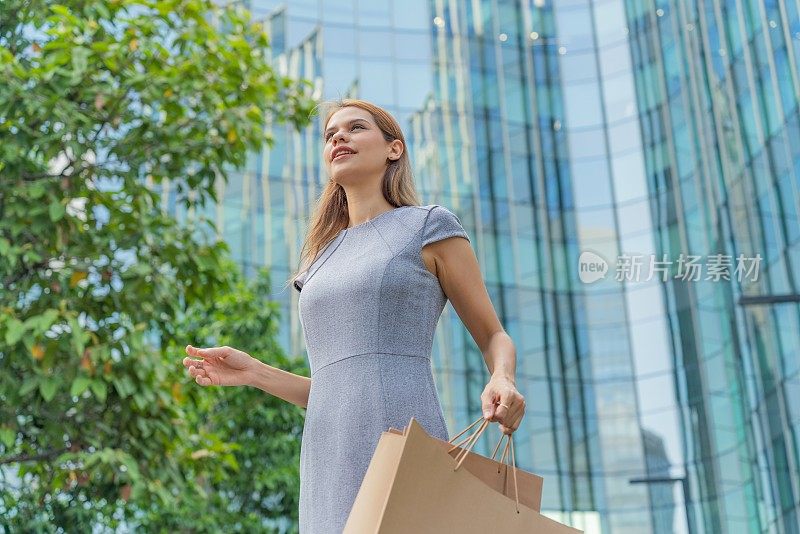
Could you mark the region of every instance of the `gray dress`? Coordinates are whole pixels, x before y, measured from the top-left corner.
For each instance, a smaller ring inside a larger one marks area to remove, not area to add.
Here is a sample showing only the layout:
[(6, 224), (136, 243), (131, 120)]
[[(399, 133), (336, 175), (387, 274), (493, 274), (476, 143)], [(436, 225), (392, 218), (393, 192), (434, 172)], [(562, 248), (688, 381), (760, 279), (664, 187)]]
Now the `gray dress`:
[(304, 332), (312, 380), (301, 445), (300, 472), (299, 525), (301, 534), (341, 533), (381, 434), (390, 427), (402, 429), (413, 416), (429, 434), (448, 441), (449, 437), (432, 374), (431, 353), (435, 329), (447, 299), (437, 278), (424, 267), (420, 250), (426, 244), (454, 236), (469, 239), (456, 215), (440, 205), (404, 206), (383, 213), (366, 222), (340, 232), (320, 253), (312, 265), (293, 281), (299, 292), (299, 313)]

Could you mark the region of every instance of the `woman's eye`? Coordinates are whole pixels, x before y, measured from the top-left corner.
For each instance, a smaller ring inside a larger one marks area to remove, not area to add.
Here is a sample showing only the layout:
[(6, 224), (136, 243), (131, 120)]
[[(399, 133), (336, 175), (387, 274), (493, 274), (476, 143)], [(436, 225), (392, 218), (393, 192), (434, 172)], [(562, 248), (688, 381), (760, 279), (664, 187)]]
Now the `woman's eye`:
[[(362, 125), (358, 124), (354, 124), (351, 128), (351, 130), (356, 127), (361, 127), (362, 129), (364, 128)], [(332, 133), (330, 133), (326, 135), (325, 139), (326, 141), (330, 139), (332, 135)]]

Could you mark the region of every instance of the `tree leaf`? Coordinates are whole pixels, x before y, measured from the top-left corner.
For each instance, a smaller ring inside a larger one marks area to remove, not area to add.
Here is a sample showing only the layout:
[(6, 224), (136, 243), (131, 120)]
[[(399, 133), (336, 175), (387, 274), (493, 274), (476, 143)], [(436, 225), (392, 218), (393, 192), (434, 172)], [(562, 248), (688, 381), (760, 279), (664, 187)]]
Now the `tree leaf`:
[(24, 334), (26, 330), (24, 323), (15, 318), (8, 320), (5, 340), (7, 345), (14, 345), (21, 339)]
[(7, 449), (12, 447), (14, 445), (16, 438), (16, 432), (10, 428), (4, 427), (0, 429), (0, 440)]
[(128, 395), (128, 391), (125, 384), (122, 379), (118, 378), (114, 378), (112, 382), (120, 398), (126, 398)]
[(71, 342), (75, 352), (79, 356), (84, 357), (85, 341), (87, 336), (75, 317), (70, 317), (68, 320), (71, 331)]
[(56, 378), (45, 378), (40, 382), (39, 387), (40, 392), (44, 400), (48, 402), (52, 400), (57, 390), (60, 381)]
[(24, 379), (19, 391), (20, 396), (24, 396), (34, 390), (38, 386), (39, 382), (39, 376), (32, 376)]
[(89, 386), (92, 380), (87, 377), (79, 376), (74, 379), (70, 391), (70, 396), (80, 396)]
[(63, 218), (66, 211), (64, 206), (58, 201), (52, 201), (49, 206), (49, 215), (52, 222), (56, 222)]
[(45, 189), (42, 183), (38, 182), (32, 185), (29, 193), (31, 198), (35, 200), (40, 198), (45, 194)]
[(90, 385), (91, 389), (98, 401), (105, 402), (107, 394), (107, 387), (106, 383), (101, 380), (92, 380)]
[(50, 328), (58, 317), (60, 312), (56, 309), (47, 309), (43, 314), (39, 315), (38, 319), (37, 328), (37, 333), (41, 333), (45, 332), (50, 329)]
[(72, 57), (73, 77), (81, 77), (86, 70), (91, 51), (85, 47), (79, 46), (72, 49)]

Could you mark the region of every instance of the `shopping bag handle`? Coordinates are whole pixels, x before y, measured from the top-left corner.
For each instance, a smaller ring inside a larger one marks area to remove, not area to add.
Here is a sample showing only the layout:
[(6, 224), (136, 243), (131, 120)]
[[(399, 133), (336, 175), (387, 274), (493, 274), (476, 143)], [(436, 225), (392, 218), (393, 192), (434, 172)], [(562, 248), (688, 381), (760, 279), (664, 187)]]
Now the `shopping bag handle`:
[[(476, 425), (478, 422), (483, 421), (478, 430), (448, 450), (448, 453), (468, 442), (468, 447), (459, 451), (455, 458), (458, 462), (454, 470), (455, 471), (459, 468), (480, 436), (488, 426), (490, 421), (482, 416), (461, 432), (447, 442), (452, 444), (455, 439), (456, 439)], [(512, 464), (512, 473), (514, 482), (516, 510), (519, 514), (519, 505), (515, 458), (512, 435), (510, 434), (503, 434), (493, 452), (491, 458), (493, 461), (504, 438), (508, 438), (502, 455), (499, 462), (505, 464), (506, 470), (508, 469), (508, 464), (506, 458), (510, 447), (510, 456)], [(500, 472), (498, 466), (498, 473)]]

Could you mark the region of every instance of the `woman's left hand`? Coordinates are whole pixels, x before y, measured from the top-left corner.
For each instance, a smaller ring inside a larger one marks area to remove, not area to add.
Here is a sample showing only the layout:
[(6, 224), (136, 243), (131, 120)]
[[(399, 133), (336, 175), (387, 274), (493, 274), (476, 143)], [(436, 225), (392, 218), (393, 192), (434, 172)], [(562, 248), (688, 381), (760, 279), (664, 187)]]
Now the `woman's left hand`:
[(525, 411), (525, 399), (517, 390), (513, 381), (505, 376), (498, 376), (492, 375), (481, 396), (484, 418), (494, 422), (499, 422), (501, 431), (505, 434), (511, 435), (519, 427)]

